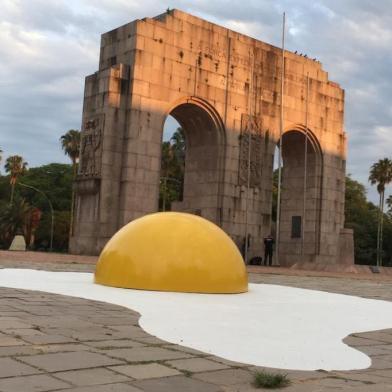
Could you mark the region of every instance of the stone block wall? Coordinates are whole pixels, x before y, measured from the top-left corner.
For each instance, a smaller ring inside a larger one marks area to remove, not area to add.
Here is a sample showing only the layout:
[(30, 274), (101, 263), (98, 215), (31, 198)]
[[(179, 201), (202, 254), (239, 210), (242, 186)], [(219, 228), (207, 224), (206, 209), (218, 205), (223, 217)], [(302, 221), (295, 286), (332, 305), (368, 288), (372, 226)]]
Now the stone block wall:
[[(280, 49), (177, 10), (173, 10), (154, 18), (134, 21), (102, 35), (98, 72), (86, 78), (82, 131), (84, 142), (91, 139), (92, 145), (82, 154), (81, 168), (76, 185), (77, 197), (74, 236), (71, 242), (71, 250), (76, 253), (98, 253), (113, 233), (127, 222), (158, 209), (161, 149), (163, 124), (170, 113), (185, 130), (187, 147), (186, 151), (184, 201), (173, 204), (176, 209), (201, 215), (217, 223), (240, 245), (244, 237), (246, 221), (252, 238), (250, 256), (263, 254), (263, 237), (272, 231), (271, 213), (273, 164), (275, 149), (280, 137), (280, 79), (282, 63)], [(285, 56), (283, 162), (281, 249), (281, 264), (294, 264), (300, 258), (312, 261), (325, 260), (337, 263), (340, 232), (344, 225), (345, 134), (343, 129), (344, 91), (335, 83), (331, 82), (319, 62), (286, 51)], [(305, 139), (304, 134), (308, 135), (309, 143), (304, 252), (299, 238), (292, 238), (291, 216), (301, 216), (304, 184), (302, 146)], [(310, 79), (308, 106), (308, 129), (305, 130), (307, 74)]]

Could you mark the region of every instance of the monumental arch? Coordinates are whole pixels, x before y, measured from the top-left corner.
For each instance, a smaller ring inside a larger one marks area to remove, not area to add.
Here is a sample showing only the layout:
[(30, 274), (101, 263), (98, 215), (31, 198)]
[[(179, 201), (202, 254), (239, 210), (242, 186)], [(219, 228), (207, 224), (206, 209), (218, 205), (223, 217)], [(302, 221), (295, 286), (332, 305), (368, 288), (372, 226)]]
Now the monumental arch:
[[(102, 35), (98, 72), (86, 77), (82, 125), (81, 161), (75, 188), (76, 192), (74, 226), (70, 245), (71, 253), (97, 254), (116, 231), (131, 220), (158, 210), (162, 136), (164, 121), (170, 113), (185, 130), (186, 151), (183, 201), (173, 204), (174, 210), (197, 214), (214, 222), (222, 228), (240, 245), (244, 239), (246, 223), (251, 236), (250, 257), (263, 253), (263, 237), (275, 230), (271, 217), (274, 153), (280, 137), (280, 107), (282, 50), (278, 48), (177, 10), (172, 10), (156, 17), (137, 20)], [(344, 92), (339, 85), (330, 81), (320, 62), (286, 51), (285, 60), (283, 137), (281, 142), (283, 164), (282, 181), (280, 247), (280, 264), (291, 265), (300, 261), (325, 263), (350, 262), (350, 232), (344, 229), (344, 200), (346, 137), (343, 126), (344, 108)], [(304, 191), (306, 195), (305, 220), (303, 216)], [(307, 159), (303, 151), (307, 139)], [(304, 173), (305, 160), (307, 167), (306, 184)]]

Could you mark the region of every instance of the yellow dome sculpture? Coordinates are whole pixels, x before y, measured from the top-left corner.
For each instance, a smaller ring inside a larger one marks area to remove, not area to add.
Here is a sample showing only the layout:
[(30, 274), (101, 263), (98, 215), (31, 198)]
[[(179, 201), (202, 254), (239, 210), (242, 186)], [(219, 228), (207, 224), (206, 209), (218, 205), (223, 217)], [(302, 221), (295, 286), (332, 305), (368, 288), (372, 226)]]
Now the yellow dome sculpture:
[(97, 264), (95, 274), (95, 283), (115, 287), (162, 291), (209, 293), (240, 293), (248, 291), (247, 273), (242, 257), (236, 246), (227, 234), (216, 225), (205, 219), (191, 214), (171, 212), (163, 212), (145, 216), (131, 222), (118, 231), (109, 241), (103, 250)]

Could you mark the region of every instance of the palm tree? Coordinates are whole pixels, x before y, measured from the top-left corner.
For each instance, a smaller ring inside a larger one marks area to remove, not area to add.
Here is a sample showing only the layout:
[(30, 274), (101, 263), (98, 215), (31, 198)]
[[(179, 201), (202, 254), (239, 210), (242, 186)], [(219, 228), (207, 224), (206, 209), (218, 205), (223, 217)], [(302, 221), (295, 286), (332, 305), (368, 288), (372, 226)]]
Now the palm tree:
[(183, 188), (185, 159), (185, 137), (183, 129), (180, 126), (173, 134), (169, 141), (162, 142), (161, 169), (161, 179), (159, 199), (159, 204), (162, 208), (163, 211), (170, 209), (172, 201), (181, 201), (183, 197)]
[(377, 239), (377, 266), (380, 266), (382, 263), (381, 257), (382, 245), (383, 223), (384, 200), (385, 192), (385, 186), (392, 182), (392, 162), (389, 158), (385, 158), (373, 164), (371, 167), (369, 178), (370, 183), (373, 185), (377, 184), (377, 190), (380, 196), (379, 205), (379, 217)]
[(60, 140), (61, 142), (61, 146), (65, 154), (71, 159), (73, 168), (73, 173), (74, 179), (76, 176), (77, 168), (78, 160), (79, 162), (80, 150), (81, 132), (78, 130), (71, 129), (61, 136)]
[(7, 158), (5, 165), (5, 171), (10, 174), (11, 194), (10, 202), (12, 205), (14, 195), (14, 191), (15, 187), (18, 177), (22, 175), (26, 172), (28, 164), (24, 161), (23, 157), (22, 157), (18, 155), (14, 155)]
[[(73, 181), (75, 181), (77, 173), (77, 167), (79, 160), (80, 154), (81, 132), (77, 130), (72, 129), (67, 131), (64, 135), (62, 135), (60, 139), (62, 148), (65, 154), (71, 159), (73, 168)], [(73, 217), (74, 213), (75, 197), (73, 187), (72, 190), (71, 202), (70, 223), (70, 227), (69, 236), (72, 236), (73, 232)]]
[(183, 184), (184, 182), (185, 164), (186, 146), (185, 133), (183, 128), (179, 127), (172, 136), (170, 140), (170, 147), (173, 152), (172, 160), (174, 165), (172, 165), (172, 173), (169, 175), (177, 180), (177, 189), (180, 184), (179, 195), (179, 200), (182, 200)]
[(185, 150), (186, 146), (185, 139), (185, 133), (183, 129), (184, 128), (179, 127), (173, 134), (170, 140), (170, 143), (176, 156), (178, 160), (183, 161), (185, 156)]
[(0, 239), (4, 242), (9, 246), (11, 242), (15, 235), (20, 234), (26, 235), (28, 226), (31, 220), (32, 207), (28, 203), (25, 199), (19, 197), (15, 197), (14, 203), (8, 205), (0, 210)]

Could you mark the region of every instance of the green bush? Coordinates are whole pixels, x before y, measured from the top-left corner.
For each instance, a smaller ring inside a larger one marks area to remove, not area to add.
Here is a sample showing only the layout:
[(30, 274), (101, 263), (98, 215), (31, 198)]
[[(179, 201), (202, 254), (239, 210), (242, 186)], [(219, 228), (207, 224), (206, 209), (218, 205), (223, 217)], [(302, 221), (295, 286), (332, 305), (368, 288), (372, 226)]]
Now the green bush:
[(262, 371), (260, 372), (256, 372), (254, 375), (253, 385), (257, 388), (275, 389), (290, 386), (291, 382), (287, 377), (287, 375), (277, 373), (275, 374)]

